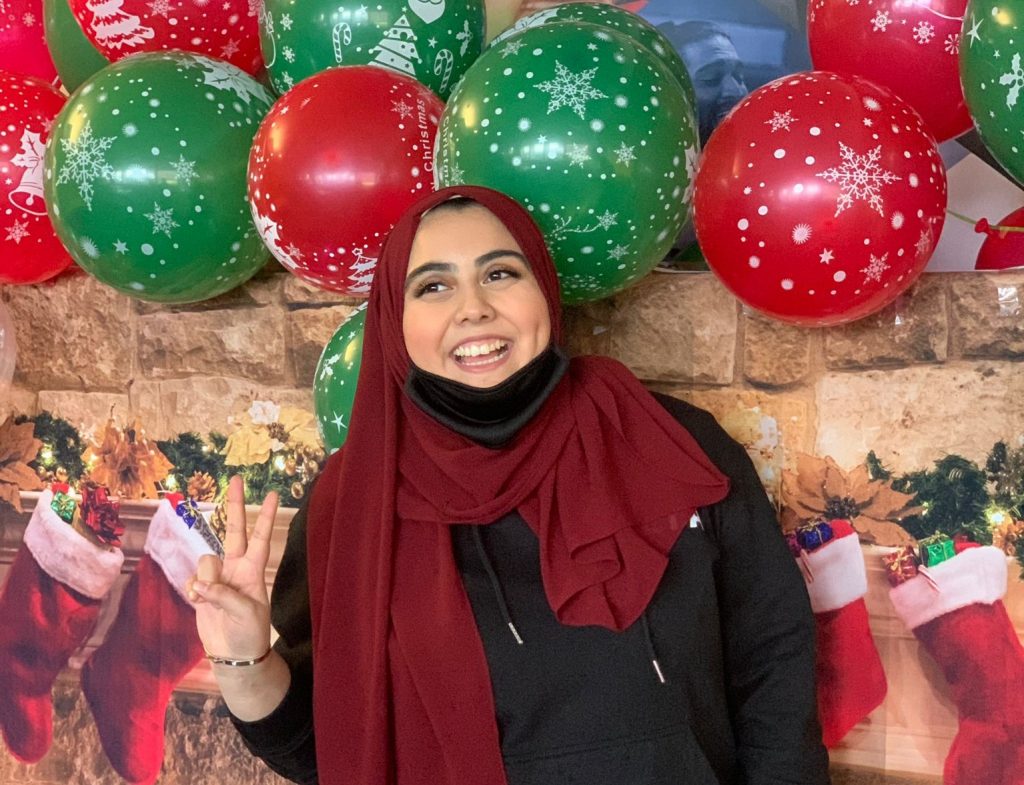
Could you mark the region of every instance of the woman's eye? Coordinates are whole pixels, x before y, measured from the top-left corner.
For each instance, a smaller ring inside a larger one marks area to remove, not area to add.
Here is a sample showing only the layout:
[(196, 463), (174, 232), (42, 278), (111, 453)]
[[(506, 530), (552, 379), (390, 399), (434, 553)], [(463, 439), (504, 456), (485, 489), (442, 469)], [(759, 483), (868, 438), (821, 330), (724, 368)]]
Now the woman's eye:
[(418, 298), (430, 294), (438, 293), (444, 289), (444, 284), (438, 281), (428, 281), (421, 284), (415, 290), (414, 296)]
[(508, 279), (520, 278), (521, 276), (517, 271), (506, 268), (495, 268), (487, 272), (486, 279), (488, 281), (498, 281)]

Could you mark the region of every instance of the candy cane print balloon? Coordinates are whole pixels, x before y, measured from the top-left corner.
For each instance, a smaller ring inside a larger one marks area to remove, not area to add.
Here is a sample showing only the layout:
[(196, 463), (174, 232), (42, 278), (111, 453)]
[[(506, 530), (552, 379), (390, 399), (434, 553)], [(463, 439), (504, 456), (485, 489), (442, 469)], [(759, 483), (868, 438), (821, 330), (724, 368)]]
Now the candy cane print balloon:
[(825, 72), (809, 72), (776, 80), (755, 91), (726, 117), (709, 140), (696, 179), (694, 202), (697, 237), (709, 265), (733, 293), (750, 306), (782, 320), (805, 325), (831, 325), (862, 318), (891, 302), (915, 280), (927, 263), (943, 225), (946, 196), (946, 176), (934, 142), (917, 113), (903, 101), (867, 80)]

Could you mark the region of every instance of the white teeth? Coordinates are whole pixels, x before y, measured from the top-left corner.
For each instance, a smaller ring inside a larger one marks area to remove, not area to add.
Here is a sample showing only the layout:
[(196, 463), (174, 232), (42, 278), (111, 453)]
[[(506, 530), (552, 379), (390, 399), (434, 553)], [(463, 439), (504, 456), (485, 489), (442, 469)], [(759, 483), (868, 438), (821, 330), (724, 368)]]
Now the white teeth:
[(494, 341), (489, 343), (465, 344), (456, 348), (453, 353), (456, 357), (476, 357), (496, 352), (508, 346), (506, 341)]

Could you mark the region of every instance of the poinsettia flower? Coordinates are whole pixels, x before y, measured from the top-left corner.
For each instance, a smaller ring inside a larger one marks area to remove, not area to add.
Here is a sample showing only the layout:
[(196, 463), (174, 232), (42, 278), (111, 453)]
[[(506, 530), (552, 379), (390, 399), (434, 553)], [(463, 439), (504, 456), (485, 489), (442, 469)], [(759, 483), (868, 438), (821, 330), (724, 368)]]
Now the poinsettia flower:
[(782, 492), (782, 527), (787, 534), (804, 524), (820, 520), (848, 519), (863, 541), (888, 546), (898, 546), (913, 543), (913, 538), (897, 523), (907, 517), (921, 513), (924, 508), (911, 505), (915, 496), (895, 491), (887, 480), (871, 479), (867, 465), (861, 464), (847, 473), (830, 457), (821, 458), (805, 454), (798, 454), (796, 471), (787, 470), (783, 473)]
[(123, 429), (117, 426), (114, 420), (110, 419), (105, 426), (101, 442), (90, 445), (83, 454), (83, 459), (89, 468), (89, 479), (98, 485), (107, 487), (113, 495), (131, 499), (147, 498), (158, 499), (158, 488), (174, 467), (154, 443), (148, 439), (138, 419), (132, 426)]
[(0, 427), (0, 502), (6, 502), (21, 513), (20, 490), (40, 490), (44, 485), (37, 474), (28, 464), (35, 459), (43, 443), (34, 437), (34, 423), (28, 422), (16, 425), (12, 417), (8, 417)]
[(269, 425), (279, 420), (280, 412), (280, 407), (271, 401), (254, 401), (248, 411), (250, 419), (254, 425)]
[[(319, 447), (315, 415), (297, 408), (289, 407), (281, 408), (270, 402), (254, 402), (248, 413), (249, 422), (243, 424), (230, 434), (225, 447), (226, 465), (241, 466), (265, 463), (273, 453), (300, 446)], [(265, 421), (271, 413), (274, 418), (269, 422)], [(253, 419), (254, 409), (260, 422)], [(270, 404), (258, 408), (256, 404)]]

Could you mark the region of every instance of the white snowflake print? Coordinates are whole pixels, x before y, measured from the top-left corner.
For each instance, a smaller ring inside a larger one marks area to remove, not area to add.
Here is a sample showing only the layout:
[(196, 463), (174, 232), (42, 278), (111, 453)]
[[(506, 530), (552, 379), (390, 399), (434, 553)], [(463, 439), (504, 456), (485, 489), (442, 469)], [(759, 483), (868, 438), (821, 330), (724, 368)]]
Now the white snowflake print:
[(801, 245), (807, 242), (810, 238), (812, 234), (812, 228), (807, 223), (802, 223), (794, 226), (791, 236), (793, 243), (797, 245)]
[(280, 18), (280, 23), (282, 28), (287, 31), (290, 31), (292, 27), (293, 21), (288, 13), (284, 13)]
[(159, 16), (166, 19), (170, 13), (171, 9), (169, 0), (153, 0), (147, 3), (153, 17)]
[(15, 220), (12, 226), (7, 227), (7, 232), (6, 241), (12, 241), (16, 244), (20, 245), (21, 240), (30, 235), (28, 228), (28, 222)]
[(867, 110), (877, 112), (881, 110), (881, 104), (874, 98), (869, 96), (863, 98), (862, 102), (864, 106)]
[(173, 208), (164, 209), (154, 202), (154, 207), (153, 212), (144, 214), (152, 222), (153, 234), (162, 233), (170, 239), (173, 228), (179, 228), (179, 224), (173, 220)]
[(222, 58), (229, 59), (236, 55), (240, 49), (238, 42), (234, 40), (231, 40), (223, 46), (220, 53)]
[(836, 217), (850, 207), (856, 199), (867, 201), (870, 207), (884, 217), (883, 201), (879, 191), (881, 187), (892, 184), (902, 178), (887, 170), (883, 170), (879, 164), (882, 149), (880, 144), (865, 155), (860, 155), (843, 143), (839, 142), (842, 164), (815, 174), (827, 182), (840, 184), (840, 194), (837, 199)]
[(895, 211), (891, 216), (890, 221), (891, 225), (894, 230), (898, 230), (904, 225), (905, 219), (903, 213), (899, 211)]
[(946, 36), (944, 44), (944, 48), (948, 55), (959, 55), (959, 36), (953, 33), (951, 33)]
[(585, 119), (585, 113), (588, 101), (609, 97), (589, 84), (598, 71), (597, 67), (585, 70), (579, 73), (573, 73), (556, 59), (556, 75), (555, 79), (534, 85), (536, 88), (550, 94), (549, 104), (547, 113), (550, 114), (565, 106), (573, 110), (581, 119)]
[(187, 161), (182, 154), (177, 162), (171, 163), (176, 177), (186, 187), (190, 187), (192, 183), (198, 176), (195, 170), (196, 161)]
[(293, 63), (295, 59), (295, 53), (293, 49), (289, 46), (285, 46), (282, 50), (282, 54), (286, 61), (290, 63)]
[(885, 33), (888, 25), (892, 23), (889, 12), (887, 11), (878, 10), (872, 19), (871, 22), (874, 32), (880, 32)]
[(595, 223), (588, 223), (582, 226), (574, 225), (575, 218), (571, 217), (554, 216), (556, 224), (552, 231), (552, 237), (560, 238), (570, 234), (588, 234), (601, 229), (606, 231), (618, 224), (618, 214), (606, 210), (602, 215), (598, 216)]
[(687, 180), (687, 185), (683, 194), (683, 202), (688, 205), (691, 201), (695, 182), (695, 178), (698, 166), (699, 152), (696, 145), (689, 145), (685, 151), (685, 169)]
[(132, 123), (127, 123), (122, 126), (121, 130), (123, 135), (127, 137), (133, 137), (138, 134), (138, 129), (136, 125)]
[(819, 260), (821, 264), (829, 265), (835, 259), (833, 250), (825, 248), (819, 255)]
[(575, 143), (570, 143), (567, 148), (567, 154), (570, 160), (570, 166), (578, 165), (583, 169), (586, 162), (591, 160), (591, 156), (589, 153), (589, 145), (583, 145)]
[(465, 184), (465, 173), (457, 161), (453, 161), (448, 167), (448, 176), (447, 180), (449, 185), (461, 185)]
[(618, 223), (618, 213), (612, 213), (606, 209), (605, 211), (598, 219), (598, 226), (603, 229), (608, 229), (617, 225)]
[(609, 260), (615, 261), (619, 261), (627, 255), (629, 250), (627, 246), (618, 244), (609, 251)]
[(392, 111), (399, 115), (400, 119), (404, 120), (413, 114), (413, 109), (403, 100), (398, 101), (392, 101)]
[(60, 169), (56, 185), (61, 185), (70, 182), (75, 184), (87, 209), (91, 211), (94, 192), (93, 183), (98, 179), (110, 179), (114, 172), (113, 168), (105, 159), (105, 155), (116, 140), (116, 137), (93, 137), (90, 119), (86, 121), (76, 139), (60, 139), (65, 155), (64, 161)]
[(771, 126), (771, 133), (773, 134), (781, 130), (789, 132), (792, 124), (797, 121), (792, 115), (791, 109), (784, 112), (774, 111), (772, 117), (763, 123)]
[(27, 12), (23, 14), (22, 19), (23, 24), (27, 27), (31, 27), (35, 25), (37, 20), (34, 14)]
[(974, 42), (981, 39), (979, 29), (983, 20), (976, 20), (973, 12), (971, 15), (971, 26), (967, 33), (970, 38), (969, 47), (973, 47)]
[(935, 34), (934, 27), (931, 23), (924, 21), (920, 21), (914, 28), (913, 37), (916, 42), (922, 45), (927, 44), (933, 39)]
[(215, 88), (232, 91), (248, 105), (254, 97), (269, 106), (272, 102), (269, 94), (263, 86), (239, 69), (226, 63), (202, 56), (193, 56), (195, 63), (204, 68), (204, 83)]
[(635, 146), (629, 146), (622, 142), (619, 147), (614, 151), (617, 163), (624, 164), (628, 167), (637, 157), (635, 151)]
[(294, 85), (294, 78), (287, 72), (283, 72), (281, 80), (285, 85), (287, 89), (291, 89)]
[(83, 237), (80, 241), (80, 246), (86, 255), (93, 259), (99, 258), (100, 252), (95, 242), (90, 237)]
[(503, 60), (511, 56), (515, 56), (521, 51), (524, 46), (524, 42), (517, 40), (513, 40), (504, 45), (501, 51)]
[(860, 269), (865, 276), (864, 283), (873, 282), (881, 282), (883, 274), (890, 266), (886, 262), (889, 253), (885, 253), (881, 257), (877, 257), (872, 254), (870, 256), (870, 261), (867, 267)]
[(297, 247), (293, 243), (289, 243), (285, 251), (289, 257), (297, 263), (301, 263), (304, 259), (304, 253)]
[(1024, 86), (1024, 70), (1021, 66), (1021, 58), (1019, 53), (1015, 53), (1012, 58), (1011, 63), (1011, 71), (1000, 76), (999, 80), (999, 84), (1005, 86), (1009, 85), (1010, 89), (1007, 95), (1006, 102), (1007, 108), (1012, 108), (1016, 105), (1021, 87)]

